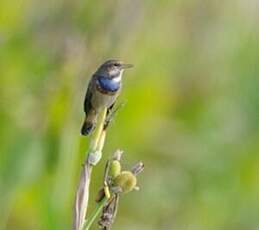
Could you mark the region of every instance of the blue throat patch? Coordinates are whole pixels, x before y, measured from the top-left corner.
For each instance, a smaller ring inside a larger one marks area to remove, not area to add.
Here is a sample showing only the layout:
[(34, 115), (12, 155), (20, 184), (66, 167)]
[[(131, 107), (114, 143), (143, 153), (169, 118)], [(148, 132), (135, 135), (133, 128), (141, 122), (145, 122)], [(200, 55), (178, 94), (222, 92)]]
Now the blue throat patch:
[(98, 83), (101, 88), (105, 91), (112, 92), (117, 92), (115, 91), (119, 90), (120, 86), (120, 82), (112, 81), (114, 80), (101, 76), (99, 76), (97, 80)]

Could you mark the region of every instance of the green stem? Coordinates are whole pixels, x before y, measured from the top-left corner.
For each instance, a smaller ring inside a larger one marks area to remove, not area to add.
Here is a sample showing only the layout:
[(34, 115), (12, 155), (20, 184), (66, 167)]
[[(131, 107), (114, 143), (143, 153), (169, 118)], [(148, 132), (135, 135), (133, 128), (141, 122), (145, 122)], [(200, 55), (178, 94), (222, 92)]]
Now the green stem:
[(96, 206), (94, 211), (91, 214), (87, 220), (86, 219), (84, 230), (89, 230), (91, 226), (102, 210), (102, 209), (104, 206), (108, 199), (105, 197), (99, 202), (98, 202)]
[[(84, 227), (85, 219), (88, 205), (89, 191), (89, 186), (91, 178), (91, 174), (93, 167), (93, 165), (92, 165), (87, 162), (84, 166), (83, 170), (82, 170), (78, 187), (76, 196), (75, 209), (74, 229), (77, 229), (82, 230)], [(106, 132), (102, 130), (105, 123), (106, 114), (107, 110), (105, 107), (99, 114), (96, 129), (92, 136), (90, 145), (89, 149), (89, 153), (96, 154), (101, 154), (105, 140)], [(96, 218), (91, 215), (89, 219), (91, 220), (91, 218)], [(98, 210), (97, 214), (100, 212)], [(89, 226), (92, 224), (91, 222)]]
[(103, 128), (105, 121), (107, 109), (105, 108), (100, 112), (99, 117), (97, 124), (96, 130), (93, 135), (95, 136), (92, 137), (92, 141), (90, 145), (90, 150), (95, 151), (98, 147), (98, 145), (100, 141), (103, 130)]

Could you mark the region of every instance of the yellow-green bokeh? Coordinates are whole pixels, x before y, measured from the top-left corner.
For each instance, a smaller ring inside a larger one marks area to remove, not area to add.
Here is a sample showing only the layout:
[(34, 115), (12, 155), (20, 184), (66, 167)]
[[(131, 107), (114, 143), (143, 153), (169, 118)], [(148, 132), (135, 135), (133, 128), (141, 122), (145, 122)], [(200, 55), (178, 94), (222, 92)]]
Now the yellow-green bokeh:
[(101, 185), (105, 160), (118, 148), (125, 150), (123, 168), (128, 168), (138, 160), (145, 162), (145, 170), (138, 178), (139, 192), (132, 192), (122, 196), (114, 229), (139, 229), (143, 230), (158, 229), (197, 230), (240, 229), (258, 229), (259, 223), (259, 66), (259, 31), (258, 2), (251, 0), (208, 1), (150, 0), (96, 1), (2, 0), (0, 4), (0, 229), (21, 229), (28, 230), (71, 229), (73, 201), (81, 167), (88, 144), (88, 138), (80, 137), (80, 127), (84, 116), (82, 106), (88, 80), (99, 64), (109, 58), (118, 58), (135, 65), (134, 69), (126, 71), (123, 81), (123, 92), (119, 101), (126, 104), (117, 114), (108, 132), (102, 161), (94, 170), (91, 194), (90, 209), (94, 208), (94, 196)]

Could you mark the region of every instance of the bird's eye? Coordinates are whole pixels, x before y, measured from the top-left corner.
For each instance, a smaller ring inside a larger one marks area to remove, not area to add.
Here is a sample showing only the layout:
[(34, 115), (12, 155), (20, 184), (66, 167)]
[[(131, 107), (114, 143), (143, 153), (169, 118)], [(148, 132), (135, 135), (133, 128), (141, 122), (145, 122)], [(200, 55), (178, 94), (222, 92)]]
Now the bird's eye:
[(119, 67), (121, 65), (119, 63), (115, 63), (114, 66)]

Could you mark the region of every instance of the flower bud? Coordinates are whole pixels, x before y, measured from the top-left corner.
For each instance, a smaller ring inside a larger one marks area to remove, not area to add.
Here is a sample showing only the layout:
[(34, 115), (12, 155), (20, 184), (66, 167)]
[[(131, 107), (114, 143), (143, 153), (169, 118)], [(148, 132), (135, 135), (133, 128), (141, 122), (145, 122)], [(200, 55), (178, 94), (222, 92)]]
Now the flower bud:
[(114, 185), (117, 186), (121, 187), (122, 191), (126, 193), (131, 191), (132, 190), (133, 190), (137, 183), (137, 179), (133, 173), (129, 171), (122, 171), (121, 174), (116, 177), (114, 181)]
[(108, 175), (112, 178), (114, 179), (115, 178), (121, 173), (121, 165), (119, 161), (118, 160), (115, 160), (111, 161), (109, 168), (109, 170)]

